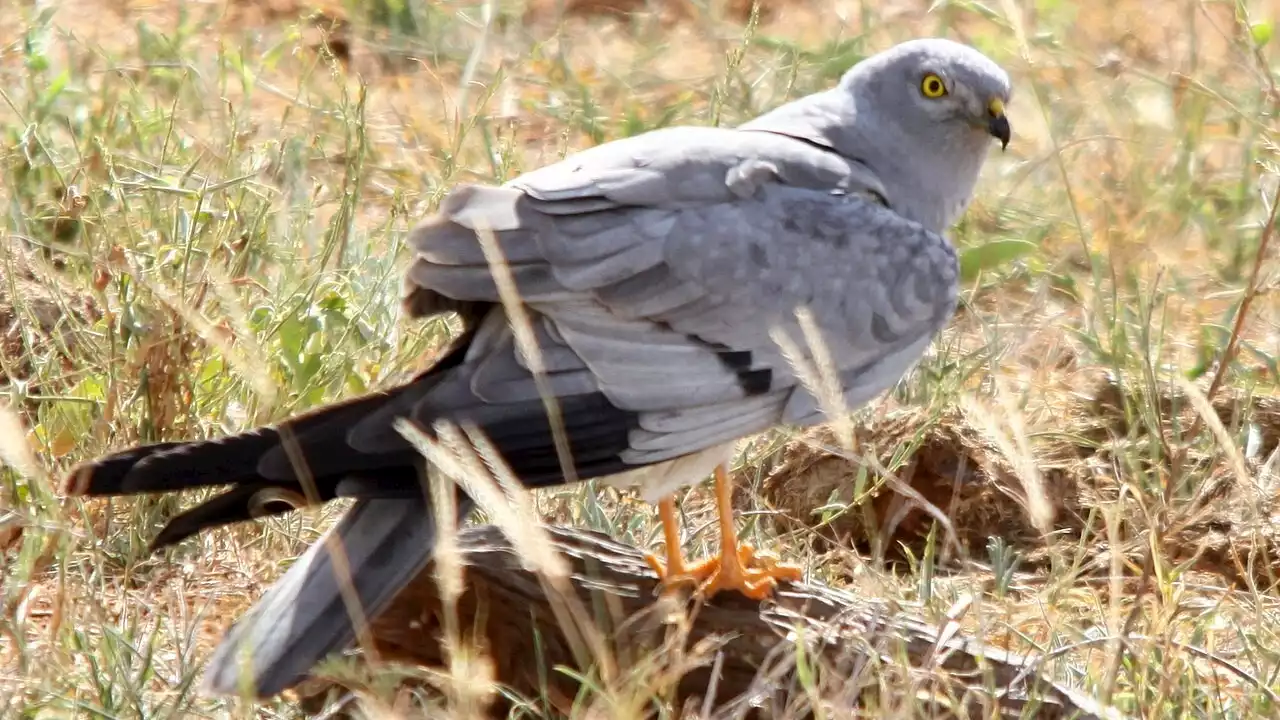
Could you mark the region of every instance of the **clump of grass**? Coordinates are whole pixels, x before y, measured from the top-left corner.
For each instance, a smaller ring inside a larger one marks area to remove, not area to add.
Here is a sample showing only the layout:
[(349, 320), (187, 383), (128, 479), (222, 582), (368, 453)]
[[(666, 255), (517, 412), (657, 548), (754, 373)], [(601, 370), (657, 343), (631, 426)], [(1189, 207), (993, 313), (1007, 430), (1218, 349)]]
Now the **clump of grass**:
[[(977, 598), (960, 622), (984, 641), (1043, 656), (1043, 670), (1131, 715), (1274, 716), (1277, 639), (1273, 512), (1280, 426), (1273, 411), (1278, 364), (1267, 225), (1277, 173), (1272, 18), (1251, 16), (1244, 4), (1124, 0), (1100, 5), (943, 2), (929, 12), (783, 3), (741, 23), (713, 11), (674, 24), (568, 14), (555, 24), (523, 23), (515, 8), (376, 3), (323, 8), (344, 21), (344, 46), (315, 41), (314, 7), (267, 21), (192, 5), (122, 14), (106, 3), (85, 12), (19, 9), (0, 20), (0, 181), (5, 241), (0, 256), (0, 352), (13, 418), (2, 431), (0, 707), (7, 713), (142, 716), (232, 715), (252, 709), (194, 694), (200, 663), (224, 627), (328, 521), (331, 511), (308, 511), (203, 536), (152, 558), (145, 543), (185, 498), (80, 504), (54, 497), (48, 478), (75, 461), (131, 442), (220, 435), (376, 386), (427, 361), (452, 331), (447, 320), (402, 327), (396, 315), (401, 238), (456, 180), (499, 182), (581, 147), (670, 124), (734, 124), (784, 100), (825, 86), (862, 55), (910, 35), (941, 34), (969, 41), (1003, 63), (1015, 78), (1014, 145), (991, 161), (973, 205), (953, 234), (965, 257), (965, 306), (920, 369), (841, 432), (858, 462), (836, 470), (834, 491), (805, 511), (771, 502), (770, 459), (797, 441), (784, 433), (754, 440), (739, 460), (743, 537), (808, 565), (818, 580), (921, 605), (942, 623), (960, 598)], [(537, 514), (646, 546), (660, 541), (655, 514), (631, 497), (591, 482), (533, 497)], [(653, 713), (645, 699), (684, 665), (676, 654), (584, 679), (580, 716), (601, 710)], [(986, 468), (951, 467), (942, 487), (1004, 482), (983, 496), (1036, 530), (1020, 534), (929, 492), (910, 469), (937, 454), (936, 437), (959, 438), (955, 458), (985, 458)], [(689, 553), (713, 550), (713, 504), (695, 491), (683, 503)], [(872, 670), (882, 698), (910, 697), (911, 677), (889, 664)], [(435, 701), (465, 714), (478, 701), (457, 687)], [(457, 640), (454, 673), (484, 666)], [(924, 713), (916, 702), (873, 708), (896, 718)], [(918, 522), (915, 533), (885, 533), (887, 516)], [(366, 693), (370, 707), (398, 708), (390, 694)], [(843, 699), (837, 688), (811, 687), (813, 697)], [(788, 465), (804, 487), (812, 466)], [(259, 711), (293, 713), (283, 698)], [(919, 514), (922, 499), (943, 514)]]

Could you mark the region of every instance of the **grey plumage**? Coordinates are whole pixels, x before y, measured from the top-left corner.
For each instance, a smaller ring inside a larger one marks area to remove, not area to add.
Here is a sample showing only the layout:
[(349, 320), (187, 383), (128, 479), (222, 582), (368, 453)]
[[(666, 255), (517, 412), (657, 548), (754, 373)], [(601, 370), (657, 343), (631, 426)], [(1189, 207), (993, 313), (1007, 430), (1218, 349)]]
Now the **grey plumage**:
[[(360, 510), (329, 532), (355, 558), (353, 584), (375, 611), (429, 558), (434, 531), (428, 507), (401, 503), (379, 528), (379, 477), (395, 476), (396, 497), (413, 496), (411, 449), (394, 428), (395, 419), (471, 421), (486, 431), (521, 480), (532, 487), (562, 482), (529, 366), (516, 347), (476, 231), (493, 231), (531, 317), (552, 390), (561, 404), (578, 475), (637, 487), (650, 502), (699, 479), (729, 457), (737, 440), (782, 424), (813, 424), (824, 416), (770, 333), (775, 326), (802, 343), (796, 309), (808, 308), (835, 363), (848, 408), (863, 404), (899, 380), (955, 310), (957, 257), (942, 233), (967, 204), (993, 135), (1007, 143), (1008, 77), (992, 62), (972, 49), (940, 39), (905, 43), (855, 65), (835, 88), (783, 106), (735, 129), (676, 127), (604, 144), (520, 176), (500, 187), (459, 185), (408, 239), (415, 258), (405, 275), (405, 310), (414, 317), (458, 309), (470, 328), (446, 362), (385, 394), (300, 419), (300, 445), (330, 495), (356, 494)], [(297, 681), (320, 657), (349, 641), (352, 633), (333, 581), (323, 541), (287, 573), (223, 642), (205, 674), (209, 690), (271, 694)], [(207, 443), (143, 452), (131, 449), (75, 472), (69, 485), (80, 494), (111, 494), (174, 486), (170, 476), (187, 472), (192, 486), (217, 480), (194, 471), (195, 457), (215, 457), (250, 491), (296, 481), (282, 445), (264, 429), (218, 442), (248, 454), (232, 463)], [(932, 76), (945, 93), (926, 97), (921, 80)], [(213, 515), (225, 522), (244, 517), (221, 508)], [(175, 541), (200, 528), (170, 529)], [(244, 656), (254, 661), (247, 670), (232, 659)]]
[[(247, 614), (232, 626), (208, 662), (204, 680), (205, 686), (221, 694), (239, 693), (242, 689), (257, 695), (265, 688), (282, 689), (306, 674), (317, 661), (351, 641), (349, 610), (339, 585), (347, 580), (341, 569), (345, 567), (358, 568), (361, 581), (351, 584), (363, 613), (368, 617), (369, 608), (381, 607), (429, 562), (436, 535), (435, 519), (424, 495), (410, 494), (400, 499), (375, 498), (359, 500), (322, 539), (313, 545)], [(340, 539), (344, 559), (336, 563), (330, 541)], [(338, 622), (316, 623), (316, 617), (342, 618)], [(469, 501), (460, 508), (463, 517), (471, 508)]]
[[(522, 238), (516, 282), (532, 276), (537, 282), (520, 290), (532, 310), (557, 329), (563, 341), (542, 346), (580, 359), (599, 389), (615, 406), (639, 413), (638, 442), (621, 455), (626, 464), (641, 465), (673, 458), (787, 422), (809, 421), (814, 405), (769, 333), (779, 325), (795, 339), (803, 337), (793, 311), (801, 305), (810, 307), (856, 405), (893, 384), (907, 367), (900, 362), (879, 372), (879, 364), (906, 349), (913, 358), (953, 311), (955, 300), (955, 254), (946, 239), (867, 197), (860, 166), (849, 159), (774, 133), (676, 127), (601, 146), (525, 175), (502, 188), (467, 186), (453, 191), (437, 219), (415, 230), (409, 244), (421, 255), (406, 274), (409, 293), (431, 293), (466, 283), (467, 299), (497, 302), (499, 296), (476, 244), (445, 257), (435, 238), (473, 232), (486, 220), (504, 248)], [(669, 418), (687, 410), (739, 418), (744, 403), (760, 404), (757, 395), (767, 395), (772, 411), (756, 410), (754, 423), (732, 428), (713, 423), (664, 433), (660, 441), (649, 427), (653, 413)], [(712, 349), (718, 345), (750, 359), (746, 368), (768, 378), (751, 386)]]

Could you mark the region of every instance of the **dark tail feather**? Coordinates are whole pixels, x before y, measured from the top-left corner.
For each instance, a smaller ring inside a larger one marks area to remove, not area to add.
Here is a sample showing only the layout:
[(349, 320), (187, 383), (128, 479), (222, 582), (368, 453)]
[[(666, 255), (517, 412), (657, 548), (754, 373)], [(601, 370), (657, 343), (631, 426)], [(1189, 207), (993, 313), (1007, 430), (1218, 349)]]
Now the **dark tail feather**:
[[(326, 502), (339, 497), (394, 498), (421, 496), (422, 457), (406, 440), (390, 444), (379, 452), (362, 452), (347, 442), (348, 431), (362, 420), (385, 409), (388, 423), (401, 413), (399, 405), (426, 392), (462, 361), (474, 329), (459, 339), (445, 357), (401, 386), (317, 408), (284, 421), (278, 427), (263, 427), (227, 437), (195, 442), (168, 442), (131, 448), (76, 465), (63, 479), (64, 495), (111, 496), (169, 492), (219, 485), (232, 485), (228, 490), (172, 518), (152, 543), (153, 551), (179, 542), (203, 530), (285, 512), (310, 502)], [(286, 436), (296, 443), (312, 482), (305, 488), (284, 448)]]
[(204, 530), (237, 522), (290, 512), (305, 503), (305, 498), (300, 497), (296, 492), (278, 485), (266, 484), (250, 484), (237, 486), (171, 518), (152, 542), (149, 551), (154, 552), (167, 546), (176, 544)]
[[(232, 436), (196, 442), (169, 442), (132, 448), (78, 464), (63, 479), (63, 494), (83, 496), (109, 496), (173, 491), (224, 484), (279, 484), (300, 489), (294, 469), (281, 449), (283, 436), (277, 427), (262, 427)], [(360, 453), (347, 442), (347, 432), (362, 420), (383, 410), (388, 422), (411, 408), (401, 408), (401, 400), (418, 398), (461, 363), (475, 334), (474, 326), (458, 338), (445, 356), (401, 386), (316, 408), (282, 422), (298, 445), (319, 486), (322, 469), (329, 486), (338, 483), (345, 475), (376, 470), (382, 472), (419, 463), (420, 457), (408, 442), (398, 439), (380, 453)]]
[[(165, 492), (223, 484), (257, 481), (295, 483), (291, 467), (287, 476), (262, 476), (259, 467), (260, 459), (281, 442), (281, 434), (275, 427), (263, 427), (228, 437), (183, 443), (169, 442), (132, 448), (79, 464), (69, 471), (63, 483), (64, 494), (85, 496), (102, 496)], [(331, 447), (345, 450), (345, 428), (392, 399), (393, 393), (375, 393), (320, 408), (285, 421), (309, 461), (317, 451), (329, 452)], [(382, 459), (369, 456), (370, 465)]]
[[(177, 543), (204, 530), (274, 515), (284, 514), (307, 504), (307, 499), (296, 487), (279, 483), (251, 483), (237, 486), (171, 518), (152, 543), (151, 550), (155, 551)], [(420, 464), (409, 463), (381, 470), (369, 477), (347, 476), (336, 482), (316, 483), (320, 502), (346, 497), (357, 498), (411, 498), (423, 494), (419, 474)]]
[[(204, 684), (208, 692), (226, 695), (248, 694), (261, 698), (277, 694), (303, 680), (316, 663), (352, 642), (357, 633), (340, 588), (347, 579), (337, 575), (329, 543), (339, 542), (351, 572), (349, 580), (360, 601), (360, 609), (365, 621), (375, 616), (396, 593), (425, 567), (433, 553), (437, 532), (433, 511), (421, 492), (417, 496), (395, 499), (360, 500), (321, 540), (317, 541), (228, 633), (206, 666)], [(472, 509), (470, 499), (459, 497), (459, 521)]]
[(120, 490), (125, 484), (125, 479), (133, 468), (143, 459), (183, 446), (183, 442), (165, 442), (149, 445), (134, 447), (89, 461), (78, 463), (65, 476), (62, 485), (63, 493), (69, 495), (103, 495), (126, 494)]

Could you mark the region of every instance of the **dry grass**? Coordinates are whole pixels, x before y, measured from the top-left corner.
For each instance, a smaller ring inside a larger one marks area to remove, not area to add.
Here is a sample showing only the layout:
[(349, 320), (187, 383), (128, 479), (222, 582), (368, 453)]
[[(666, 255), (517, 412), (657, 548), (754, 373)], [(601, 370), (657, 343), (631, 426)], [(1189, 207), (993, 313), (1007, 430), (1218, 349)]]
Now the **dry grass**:
[[(1280, 715), (1277, 496), (1279, 343), (1273, 251), (1266, 256), (1236, 353), (1222, 361), (1253, 270), (1275, 177), (1277, 96), (1271, 72), (1273, 4), (1181, 0), (978, 2), (768, 2), (753, 25), (739, 3), (611, 2), (479, 4), (183, 2), (72, 0), (55, 4), (23, 2), (0, 16), (0, 177), (5, 240), (0, 258), (0, 363), (26, 435), (0, 438), (6, 451), (25, 441), (37, 455), (37, 472), (3, 474), (0, 713), (16, 717), (286, 716), (299, 712), (286, 700), (256, 706), (194, 695), (201, 661), (227, 622), (248, 605), (332, 515), (313, 511), (195, 538), (159, 558), (144, 547), (176, 500), (75, 504), (56, 497), (46, 478), (79, 459), (133, 442), (213, 435), (271, 420), (376, 385), (427, 360), (450, 328), (401, 326), (395, 315), (402, 234), (457, 180), (501, 181), (579, 147), (668, 124), (735, 123), (791, 97), (828, 85), (863, 52), (926, 33), (965, 39), (997, 58), (1014, 75), (1013, 145), (989, 164), (973, 207), (953, 235), (972, 267), (962, 310), (923, 364), (895, 392), (858, 413), (856, 453), (835, 448), (829, 435), (770, 435), (745, 446), (738, 472), (744, 536), (806, 565), (817, 579), (886, 598), (925, 603), (940, 619), (962, 596), (979, 598), (962, 622), (987, 642), (1047, 655), (1050, 673), (1133, 716), (1244, 717)], [(653, 511), (632, 497), (588, 484), (538, 496), (544, 518), (602, 530), (625, 542), (656, 547), (661, 538)], [(714, 548), (709, 497), (696, 491), (683, 503), (689, 550)], [(644, 697), (657, 665), (613, 678), (597, 698)], [(874, 711), (903, 718), (923, 712), (908, 702)], [(1194, 399), (1222, 376), (1207, 406)]]

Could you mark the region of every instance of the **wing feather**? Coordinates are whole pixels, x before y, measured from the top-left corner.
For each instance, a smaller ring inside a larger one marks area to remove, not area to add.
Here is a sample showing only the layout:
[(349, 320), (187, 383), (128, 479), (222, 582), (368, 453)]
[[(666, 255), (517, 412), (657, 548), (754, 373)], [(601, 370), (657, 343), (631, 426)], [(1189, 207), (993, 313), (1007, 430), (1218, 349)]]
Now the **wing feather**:
[[(882, 202), (883, 189), (863, 166), (812, 145), (776, 134), (705, 129), (653, 133), (589, 150), (520, 177), (502, 188), (466, 187), (443, 202), (440, 219), (418, 227), (410, 241), (418, 256), (407, 277), (420, 291), (462, 300), (497, 300), (489, 270), (462, 238), (465, 231), (491, 227), (511, 260), (521, 294), (541, 327), (539, 343), (555, 361), (548, 366), (558, 395), (598, 391), (617, 408), (638, 414), (623, 464), (645, 464), (699, 452), (786, 421), (808, 423), (821, 419), (816, 401), (804, 390), (770, 332), (776, 328), (802, 343), (796, 309), (809, 308), (835, 361), (850, 405), (860, 405), (892, 385), (908, 369), (955, 308), (956, 255), (946, 239), (898, 215)], [(480, 366), (471, 381), (476, 396), (486, 399), (531, 397), (526, 365), (509, 348)]]

